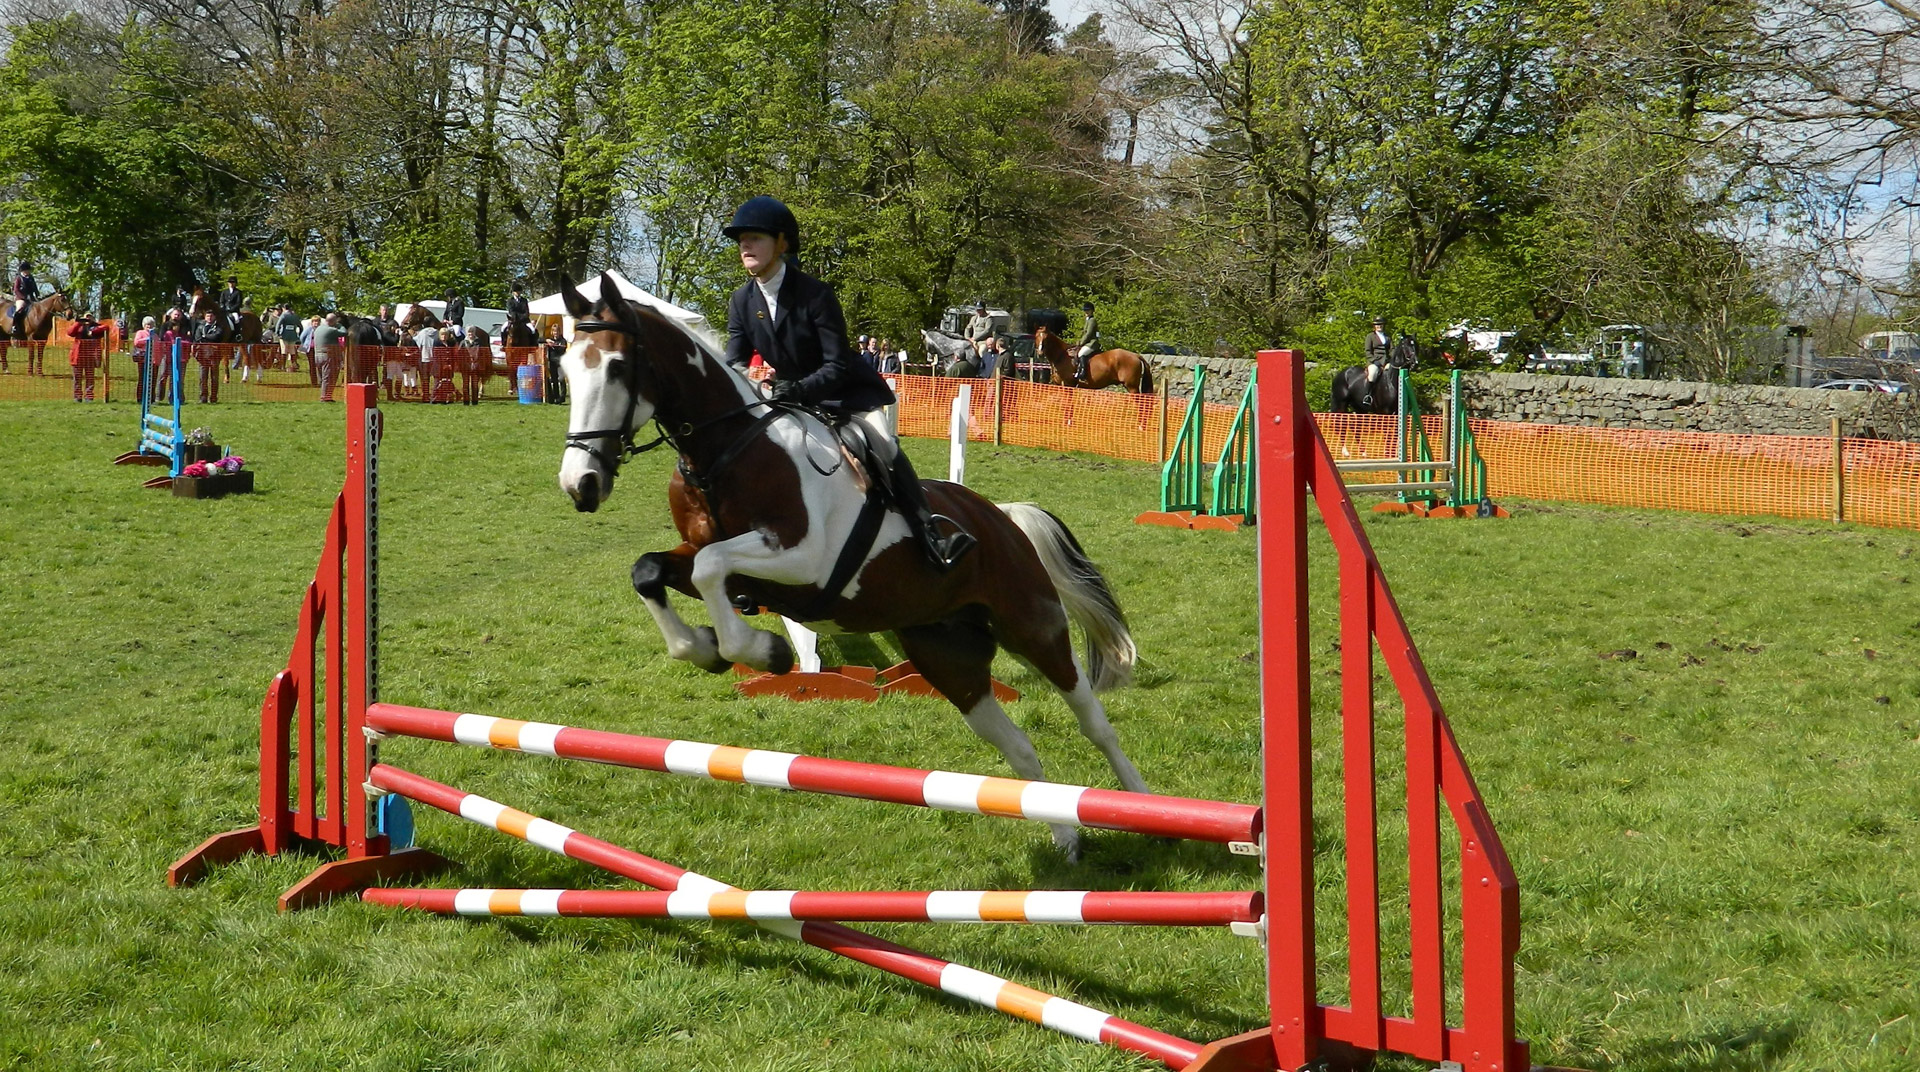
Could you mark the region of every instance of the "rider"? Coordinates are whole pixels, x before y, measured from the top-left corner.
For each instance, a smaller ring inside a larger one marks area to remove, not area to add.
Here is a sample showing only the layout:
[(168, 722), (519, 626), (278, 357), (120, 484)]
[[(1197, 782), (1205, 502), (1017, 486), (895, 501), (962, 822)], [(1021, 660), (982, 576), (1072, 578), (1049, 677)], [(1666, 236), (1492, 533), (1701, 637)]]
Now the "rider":
[(508, 345), (519, 336), (515, 326), (528, 327), (528, 334), (531, 335), (529, 304), (524, 294), (524, 282), (517, 280), (512, 283), (505, 308), (506, 318), (506, 327), (501, 331)]
[(860, 420), (879, 454), (890, 455), (887, 484), (909, 527), (930, 560), (948, 569), (976, 544), (974, 537), (960, 528), (943, 537), (925, 498), (919, 478), (884, 418), (884, 408), (896, 401), (883, 379), (852, 353), (839, 300), (829, 285), (801, 271), (796, 260), (800, 244), (797, 220), (784, 203), (765, 195), (752, 198), (741, 205), (723, 232), (738, 243), (741, 260), (751, 278), (734, 292), (729, 305), (726, 361), (744, 373), (755, 351), (774, 369), (770, 398), (809, 405), (837, 421)]
[(240, 314), (246, 306), (244, 294), (239, 288), (237, 277), (229, 276), (226, 280), (226, 288), (219, 294), (217, 303), (230, 324), (237, 324)]
[(1076, 356), (1076, 379), (1086, 383), (1090, 378), (1090, 359), (1099, 349), (1099, 330), (1093, 303), (1089, 301), (1083, 303), (1082, 309), (1085, 316), (1079, 347)]
[(456, 291), (448, 290), (445, 295), (445, 305), (442, 319), (445, 325), (457, 329), (464, 330), (464, 316), (466, 309), (464, 301)]
[(1372, 319), (1370, 332), (1365, 345), (1366, 365), (1366, 393), (1362, 403), (1372, 406), (1372, 387), (1381, 373), (1389, 368), (1392, 346), (1390, 338), (1385, 330), (1385, 320), (1377, 315)]
[(39, 290), (37, 282), (32, 274), (33, 264), (27, 260), (22, 260), (12, 282), (12, 296), (14, 300), (11, 312), (11, 317), (14, 333), (19, 335), (24, 329), (23, 316), (28, 306), (39, 298)]

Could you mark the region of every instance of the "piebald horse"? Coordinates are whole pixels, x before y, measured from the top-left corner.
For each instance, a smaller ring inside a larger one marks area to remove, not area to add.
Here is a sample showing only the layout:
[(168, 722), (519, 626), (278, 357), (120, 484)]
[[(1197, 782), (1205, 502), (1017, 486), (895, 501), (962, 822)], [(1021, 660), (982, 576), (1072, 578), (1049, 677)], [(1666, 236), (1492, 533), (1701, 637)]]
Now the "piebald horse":
[[(935, 480), (923, 483), (933, 510), (959, 522), (980, 544), (946, 573), (927, 562), (900, 515), (889, 509), (843, 588), (827, 593), (869, 495), (866, 477), (839, 447), (832, 429), (810, 410), (767, 402), (709, 341), (647, 306), (621, 299), (591, 303), (566, 278), (561, 289), (576, 329), (562, 362), (572, 401), (559, 482), (579, 511), (595, 511), (611, 494), (623, 458), (665, 442), (680, 455), (667, 498), (682, 544), (640, 556), (631, 579), (673, 657), (721, 674), (735, 662), (781, 674), (793, 669), (794, 653), (784, 637), (749, 626), (735, 608), (764, 606), (826, 632), (893, 632), (916, 667), (1024, 779), (1042, 780), (1042, 765), (1029, 739), (1006, 715), (992, 694), (990, 666), (998, 645), (1028, 662), (1059, 690), (1126, 790), (1146, 793), (1148, 787), (1123, 751), (1096, 692), (1128, 681), (1136, 653), (1124, 616), (1102, 576), (1060, 520), (1034, 504), (995, 505), (962, 486)], [(667, 588), (704, 602), (713, 626), (690, 627), (667, 601)], [(1079, 859), (1078, 829), (1056, 823), (1052, 838), (1071, 860)], [(1087, 643), (1084, 667), (1072, 649), (1069, 619), (1081, 625)], [(661, 437), (638, 447), (633, 438), (651, 420)], [(602, 276), (600, 294), (617, 295), (613, 281)]]
[(1130, 392), (1153, 393), (1154, 387), (1151, 366), (1141, 354), (1118, 348), (1098, 352), (1088, 357), (1088, 375), (1083, 379), (1076, 377), (1075, 358), (1062, 340), (1042, 324), (1035, 328), (1034, 343), (1036, 353), (1053, 368), (1056, 379), (1063, 385), (1094, 389), (1100, 389), (1118, 384)]

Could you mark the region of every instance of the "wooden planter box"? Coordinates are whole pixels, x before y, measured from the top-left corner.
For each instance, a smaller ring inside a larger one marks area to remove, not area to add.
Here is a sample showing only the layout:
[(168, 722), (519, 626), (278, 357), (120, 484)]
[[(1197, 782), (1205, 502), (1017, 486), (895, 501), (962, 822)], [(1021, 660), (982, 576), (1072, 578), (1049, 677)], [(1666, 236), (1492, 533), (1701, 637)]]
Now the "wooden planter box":
[(172, 480), (172, 491), (175, 497), (198, 498), (215, 498), (230, 494), (249, 493), (254, 490), (254, 471), (243, 470), (237, 473), (206, 477), (177, 477)]
[(181, 460), (183, 465), (201, 461), (210, 462), (219, 460), (222, 456), (222, 447), (216, 444), (185, 444), (181, 452)]

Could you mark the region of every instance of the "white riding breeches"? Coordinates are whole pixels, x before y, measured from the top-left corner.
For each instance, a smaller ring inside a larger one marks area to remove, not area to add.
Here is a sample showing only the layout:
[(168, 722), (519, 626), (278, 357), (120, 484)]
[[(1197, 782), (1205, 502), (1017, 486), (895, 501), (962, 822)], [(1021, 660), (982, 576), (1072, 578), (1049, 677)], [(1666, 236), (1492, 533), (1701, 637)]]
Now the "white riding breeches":
[(1085, 359), (1093, 355), (1096, 351), (1094, 345), (1090, 343), (1081, 346), (1077, 352), (1078, 359)]
[(898, 451), (898, 445), (892, 425), (884, 407), (855, 414), (851, 420), (861, 423), (867, 430), (870, 441), (875, 445), (877, 452), (884, 456), (889, 465)]

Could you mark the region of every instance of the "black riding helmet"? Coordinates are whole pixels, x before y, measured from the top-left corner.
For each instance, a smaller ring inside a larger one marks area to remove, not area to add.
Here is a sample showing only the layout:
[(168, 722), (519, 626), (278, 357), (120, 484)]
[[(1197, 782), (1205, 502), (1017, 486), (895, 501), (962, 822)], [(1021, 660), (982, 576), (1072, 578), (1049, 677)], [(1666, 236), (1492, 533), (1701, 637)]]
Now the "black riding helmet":
[(775, 236), (786, 236), (790, 255), (798, 255), (800, 247), (797, 219), (788, 207), (777, 199), (764, 194), (749, 199), (737, 208), (730, 224), (722, 230), (727, 238), (737, 240), (742, 232), (755, 231)]

